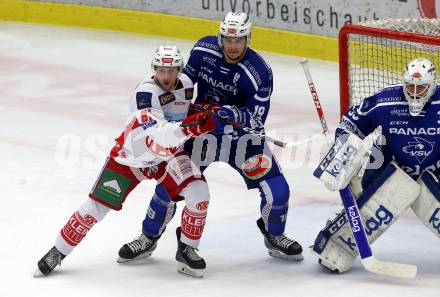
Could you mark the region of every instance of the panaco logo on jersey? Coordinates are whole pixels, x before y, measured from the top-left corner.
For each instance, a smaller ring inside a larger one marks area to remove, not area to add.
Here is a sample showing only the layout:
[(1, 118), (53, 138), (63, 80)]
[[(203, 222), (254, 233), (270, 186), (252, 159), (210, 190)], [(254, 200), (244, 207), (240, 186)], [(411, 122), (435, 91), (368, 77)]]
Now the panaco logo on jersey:
[(409, 142), (408, 145), (402, 148), (403, 152), (408, 154), (416, 158), (419, 164), (420, 164), (432, 153), (435, 142), (430, 142), (420, 137), (414, 137), (415, 141), (416, 142)]
[(418, 128), (402, 128), (392, 127), (394, 128), (389, 128), (389, 134), (406, 135), (412, 136), (428, 135), (433, 136), (440, 135), (440, 127), (432, 127), (422, 128), (424, 127)]
[(217, 88), (231, 92), (233, 92), (235, 96), (236, 95), (238, 91), (237, 91), (236, 87), (225, 83), (221, 81), (218, 81), (214, 79), (206, 74), (200, 71), (198, 76), (200, 77), (209, 84)]
[(440, 14), (440, 5), (440, 1), (434, 0), (418, 0), (418, 4), (420, 12), (422, 17), (429, 18), (437, 18)]

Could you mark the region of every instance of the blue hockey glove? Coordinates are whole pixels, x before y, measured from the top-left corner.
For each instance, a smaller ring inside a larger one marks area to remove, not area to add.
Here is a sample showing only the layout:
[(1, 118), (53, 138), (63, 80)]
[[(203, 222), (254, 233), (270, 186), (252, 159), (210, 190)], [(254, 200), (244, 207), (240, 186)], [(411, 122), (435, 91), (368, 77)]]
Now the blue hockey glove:
[(226, 119), (231, 120), (229, 121), (235, 122), (241, 125), (242, 123), (243, 116), (242, 111), (235, 106), (225, 105), (226, 106), (222, 106), (215, 116), (214, 119), (215, 119), (217, 123), (215, 128), (213, 132), (215, 134), (228, 134), (232, 132), (232, 129), (226, 129), (228, 131), (225, 131), (225, 127), (229, 124), (224, 120)]

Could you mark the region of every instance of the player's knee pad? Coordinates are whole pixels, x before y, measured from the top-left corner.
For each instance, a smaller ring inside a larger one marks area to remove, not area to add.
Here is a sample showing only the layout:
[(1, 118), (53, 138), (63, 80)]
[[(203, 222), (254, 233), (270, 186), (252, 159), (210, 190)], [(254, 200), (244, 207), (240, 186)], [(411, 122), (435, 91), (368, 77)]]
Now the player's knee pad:
[(210, 196), (208, 187), (206, 182), (201, 180), (196, 180), (187, 185), (181, 192), (180, 194), (185, 197), (185, 201), (186, 205), (182, 211), (181, 226), (181, 241), (197, 249), (205, 226)]
[(432, 172), (428, 171), (424, 171), (418, 180), (418, 181), (421, 186), (421, 191), (419, 196), (416, 200), (411, 207), (414, 212), (418, 217), (424, 224), (433, 233), (438, 237), (440, 237), (440, 184), (439, 180)]
[(161, 235), (167, 224), (170, 222), (174, 215), (176, 210), (176, 205), (174, 201), (172, 201), (165, 188), (161, 185), (157, 185), (153, 197), (150, 202), (149, 206), (147, 210), (146, 216), (143, 222), (143, 233), (152, 236), (157, 236)]
[[(416, 182), (395, 164), (391, 162), (380, 176), (365, 189), (357, 200), (368, 241), (372, 243), (380, 236), (400, 217), (401, 213), (413, 203), (419, 194), (420, 188), (417, 182)], [(355, 262), (358, 252), (345, 212), (341, 212), (333, 220), (329, 220), (325, 228), (320, 231), (314, 243), (312, 250), (320, 259), (321, 264), (331, 270), (340, 272), (341, 273), (349, 269)]]
[(262, 199), (260, 208), (263, 221), (268, 232), (273, 235), (280, 235), (284, 233), (288, 209), (290, 193), (289, 185), (283, 175), (278, 175), (265, 180), (261, 181), (259, 185), (260, 195)]

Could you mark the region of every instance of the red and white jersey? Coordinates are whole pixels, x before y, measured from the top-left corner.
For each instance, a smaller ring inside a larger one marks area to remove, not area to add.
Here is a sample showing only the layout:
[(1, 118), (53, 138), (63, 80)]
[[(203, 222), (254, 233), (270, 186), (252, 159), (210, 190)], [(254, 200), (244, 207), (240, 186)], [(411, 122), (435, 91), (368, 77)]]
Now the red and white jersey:
[(190, 79), (185, 75), (181, 75), (176, 88), (172, 91), (165, 91), (151, 78), (146, 78), (137, 86), (132, 98), (130, 107), (132, 114), (130, 122), (123, 133), (116, 139), (116, 143), (111, 152), (111, 156), (119, 163), (125, 165), (133, 167), (141, 168), (154, 166), (173, 157), (178, 152), (182, 150), (181, 146), (189, 137), (184, 134), (180, 126), (182, 120), (186, 117), (193, 95), (193, 85)]

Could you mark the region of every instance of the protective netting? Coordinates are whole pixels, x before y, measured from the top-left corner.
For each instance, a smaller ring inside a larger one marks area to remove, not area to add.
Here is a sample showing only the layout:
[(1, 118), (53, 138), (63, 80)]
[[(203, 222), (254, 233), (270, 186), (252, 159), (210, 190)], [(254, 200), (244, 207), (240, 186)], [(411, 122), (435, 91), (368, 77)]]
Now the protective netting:
[[(350, 33), (348, 37), (348, 84), (350, 105), (359, 104), (362, 99), (375, 93), (386, 86), (393, 84), (401, 83), (403, 70), (409, 61), (417, 57), (427, 58), (433, 62), (437, 69), (440, 65), (440, 46), (433, 45), (432, 42), (419, 37), (409, 39), (404, 41), (395, 39), (392, 35), (388, 35), (383, 36), (365, 33)], [(401, 32), (407, 32), (421, 34), (436, 37), (440, 40), (440, 20), (436, 19), (387, 19), (389, 20), (372, 21), (359, 24), (365, 27), (386, 29)]]

